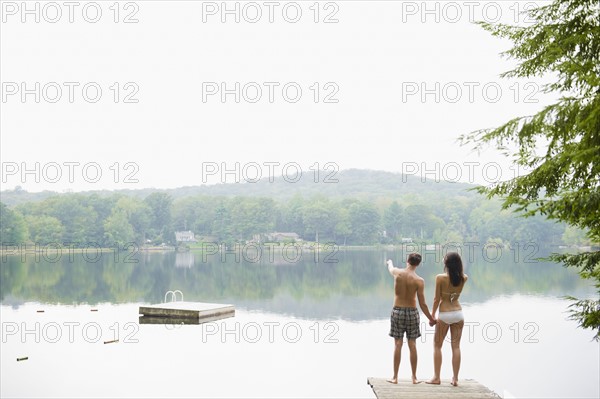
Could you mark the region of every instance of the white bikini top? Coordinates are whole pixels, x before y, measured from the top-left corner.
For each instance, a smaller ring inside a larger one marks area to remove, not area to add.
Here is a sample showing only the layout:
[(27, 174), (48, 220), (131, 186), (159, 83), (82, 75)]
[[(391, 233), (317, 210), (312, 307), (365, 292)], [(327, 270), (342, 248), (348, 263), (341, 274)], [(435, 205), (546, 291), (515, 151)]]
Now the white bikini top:
[(450, 303), (451, 303), (460, 296), (460, 292), (456, 292), (452, 293), (448, 292), (442, 292), (441, 295), (445, 295), (443, 294), (449, 295)]

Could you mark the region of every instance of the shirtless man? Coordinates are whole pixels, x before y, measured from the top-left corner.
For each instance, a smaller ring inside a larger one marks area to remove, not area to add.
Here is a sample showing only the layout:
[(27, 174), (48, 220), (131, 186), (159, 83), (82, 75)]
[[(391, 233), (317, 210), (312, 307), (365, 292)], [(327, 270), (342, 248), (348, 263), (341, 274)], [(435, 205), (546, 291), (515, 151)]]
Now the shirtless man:
[(394, 306), (391, 315), (391, 327), (389, 335), (393, 337), (395, 341), (394, 358), (393, 362), (394, 372), (392, 379), (387, 382), (397, 384), (398, 380), (398, 373), (400, 362), (404, 333), (406, 332), (410, 354), (410, 360), (412, 371), (412, 380), (413, 384), (419, 383), (416, 376), (417, 358), (416, 339), (421, 336), (420, 331), (420, 318), (419, 313), (416, 307), (416, 299), (418, 298), (420, 308), (428, 319), (431, 327), (437, 322), (430, 313), (424, 297), (424, 280), (416, 274), (416, 269), (421, 261), (421, 255), (417, 253), (412, 253), (407, 257), (406, 269), (395, 268), (391, 260), (387, 261), (388, 269), (395, 281), (394, 285), (395, 293)]

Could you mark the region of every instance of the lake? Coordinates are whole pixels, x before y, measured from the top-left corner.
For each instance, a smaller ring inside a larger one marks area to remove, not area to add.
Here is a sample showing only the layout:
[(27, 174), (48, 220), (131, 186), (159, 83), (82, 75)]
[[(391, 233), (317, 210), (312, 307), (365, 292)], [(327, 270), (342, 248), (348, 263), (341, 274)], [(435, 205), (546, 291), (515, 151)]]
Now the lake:
[[(209, 255), (196, 252), (87, 253), (32, 254), (3, 256), (0, 275), (2, 335), (0, 396), (6, 397), (374, 397), (366, 377), (391, 377), (393, 341), (389, 336), (389, 316), (393, 299), (393, 282), (383, 261), (388, 257), (401, 267), (406, 254), (399, 250), (332, 250), (317, 254), (307, 249), (294, 254), (243, 254), (229, 253)], [(599, 397), (600, 345), (592, 340), (593, 332), (580, 329), (568, 319), (566, 295), (591, 298), (598, 294), (589, 282), (581, 280), (575, 271), (535, 259), (542, 251), (504, 249), (494, 254), (475, 249), (462, 254), (469, 279), (461, 298), (466, 321), (462, 342), (461, 379), (475, 379), (505, 397)], [(139, 325), (139, 304), (161, 303), (167, 290), (182, 290), (186, 301), (229, 303), (236, 306), (236, 317), (198, 325)], [(433, 330), (422, 315), (422, 337), (417, 340), (419, 353), (418, 377), (425, 380), (432, 376)], [(441, 250), (423, 251), (424, 261), (417, 271), (426, 280), (426, 298), (431, 309), (435, 275), (442, 272)], [(452, 374), (449, 343), (443, 346), (442, 381), (447, 384)], [(410, 378), (408, 348), (404, 345), (399, 377)]]

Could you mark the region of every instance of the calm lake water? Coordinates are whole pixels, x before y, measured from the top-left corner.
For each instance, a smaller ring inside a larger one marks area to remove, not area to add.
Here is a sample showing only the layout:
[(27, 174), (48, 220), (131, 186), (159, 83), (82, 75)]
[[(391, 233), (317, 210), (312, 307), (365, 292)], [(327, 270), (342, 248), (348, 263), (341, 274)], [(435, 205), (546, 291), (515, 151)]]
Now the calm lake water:
[[(93, 256), (63, 254), (59, 259), (11, 256), (2, 258), (0, 283), (2, 332), (0, 396), (4, 397), (375, 397), (366, 383), (367, 376), (391, 377), (393, 340), (388, 335), (394, 285), (383, 261), (389, 257), (402, 266), (405, 253), (379, 250), (321, 253), (317, 262), (312, 251), (306, 250), (296, 261), (295, 254), (253, 257), (246, 254), (236, 261), (234, 254), (206, 256), (199, 253), (147, 253)], [(530, 250), (518, 252), (505, 250), (500, 254), (463, 253), (469, 281), (461, 297), (466, 320), (462, 344), (461, 379), (476, 379), (504, 397), (600, 397), (600, 345), (591, 340), (593, 333), (578, 329), (566, 312), (568, 304), (561, 296), (595, 297), (595, 289), (572, 271), (555, 264), (536, 261)], [(139, 325), (138, 308), (141, 304), (162, 302), (166, 291), (180, 289), (188, 301), (230, 303), (236, 306), (236, 317), (199, 325)], [(431, 378), (433, 331), (422, 319), (422, 336), (418, 341), (419, 359), (418, 378)], [(418, 271), (426, 279), (426, 297), (431, 308), (435, 275), (441, 272), (441, 251), (429, 251)], [(450, 351), (448, 343), (443, 348), (442, 380), (447, 383), (451, 376)], [(411, 377), (406, 344), (400, 369), (400, 378)], [(118, 338), (118, 343), (103, 343)]]

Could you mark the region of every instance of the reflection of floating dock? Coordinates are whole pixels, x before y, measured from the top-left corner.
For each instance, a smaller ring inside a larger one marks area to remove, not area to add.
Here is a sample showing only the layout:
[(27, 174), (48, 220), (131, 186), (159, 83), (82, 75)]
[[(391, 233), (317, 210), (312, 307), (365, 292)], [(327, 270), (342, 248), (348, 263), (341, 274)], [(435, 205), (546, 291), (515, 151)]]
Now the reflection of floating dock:
[(401, 380), (396, 384), (392, 384), (381, 378), (368, 378), (367, 383), (372, 387), (375, 394), (378, 399), (399, 398), (434, 398), (446, 399), (450, 398), (463, 399), (475, 399), (492, 398), (496, 399), (500, 397), (488, 388), (473, 380), (459, 380), (459, 385), (455, 387), (450, 384), (448, 380), (442, 380), (441, 385), (431, 385), (424, 382), (418, 384), (414, 384), (409, 380)]
[(234, 305), (177, 301), (153, 305), (139, 306), (140, 319), (140, 324), (198, 324), (235, 316), (235, 310)]
[(202, 323), (207, 323), (213, 321), (219, 320), (225, 318), (234, 316), (233, 312), (231, 315), (224, 316), (222, 315), (199, 318), (192, 318), (170, 317), (139, 316), (139, 324), (153, 324), (186, 325), (198, 325)]

